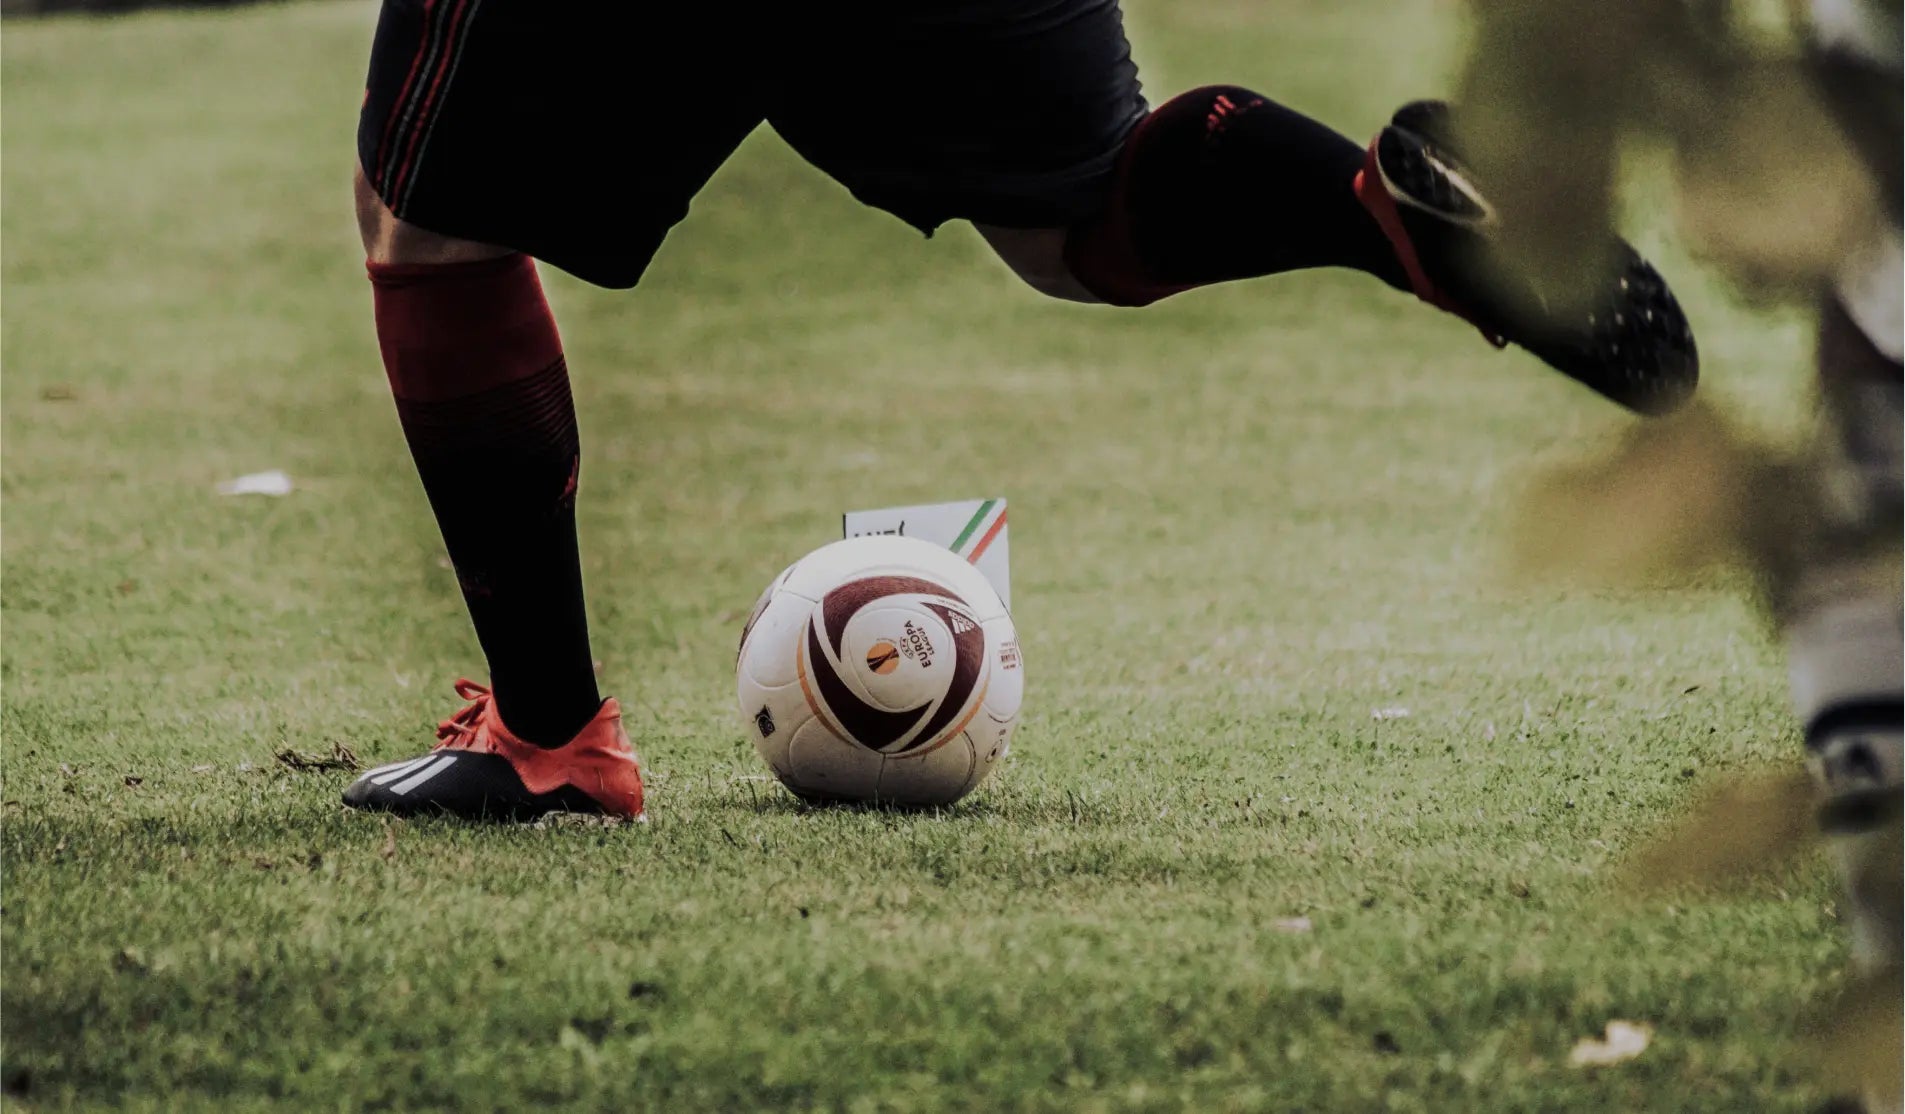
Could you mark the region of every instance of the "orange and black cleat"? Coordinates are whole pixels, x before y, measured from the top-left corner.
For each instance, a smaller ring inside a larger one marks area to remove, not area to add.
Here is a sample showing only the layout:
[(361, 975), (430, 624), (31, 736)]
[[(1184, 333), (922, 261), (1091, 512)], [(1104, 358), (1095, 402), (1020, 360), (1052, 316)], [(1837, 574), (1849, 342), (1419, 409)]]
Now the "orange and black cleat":
[(1657, 415), (1674, 410), (1692, 396), (1698, 380), (1698, 355), (1690, 324), (1663, 277), (1634, 248), (1609, 232), (1608, 257), (1613, 263), (1588, 304), (1561, 310), (1561, 299), (1545, 298), (1539, 276), (1516, 275), (1498, 248), (1506, 229), (1459, 157), (1451, 136), (1450, 111), (1442, 102), (1420, 101), (1405, 105), (1370, 145), (1364, 168), (1355, 178), (1355, 192), (1390, 240), (1417, 296), (1474, 324), (1497, 348), (1513, 343), (1614, 402), (1642, 414)]
[(609, 698), (569, 743), (548, 749), (518, 739), (503, 724), (489, 689), (467, 680), (458, 680), (455, 691), (471, 703), (438, 726), (438, 744), (424, 756), (368, 770), (346, 789), (342, 798), (349, 807), (406, 814), (446, 813), (473, 819), (530, 820), (557, 811), (606, 814), (629, 819), (643, 818), (644, 794), (638, 759), (622, 726), (618, 702)]

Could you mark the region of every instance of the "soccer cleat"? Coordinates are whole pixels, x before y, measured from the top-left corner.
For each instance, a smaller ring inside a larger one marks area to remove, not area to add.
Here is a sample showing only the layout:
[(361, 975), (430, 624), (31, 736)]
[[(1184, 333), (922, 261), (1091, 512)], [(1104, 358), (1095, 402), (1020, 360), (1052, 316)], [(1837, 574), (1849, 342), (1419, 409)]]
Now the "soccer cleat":
[(1698, 355), (1689, 323), (1662, 276), (1628, 244), (1615, 237), (1610, 247), (1619, 264), (1587, 307), (1565, 312), (1554, 310), (1532, 277), (1512, 274), (1499, 247), (1499, 216), (1478, 190), (1449, 140), (1449, 109), (1441, 102), (1417, 101), (1400, 109), (1371, 145), (1353, 187), (1391, 242), (1417, 296), (1472, 323), (1498, 348), (1517, 343), (1553, 367), (1621, 405), (1649, 416), (1669, 412), (1691, 397), (1698, 379)]
[(632, 819), (643, 817), (643, 788), (638, 759), (621, 724), (619, 705), (610, 698), (567, 745), (544, 749), (516, 738), (503, 724), (489, 689), (467, 680), (457, 680), (456, 692), (471, 703), (438, 726), (438, 744), (424, 756), (368, 770), (347, 788), (342, 797), (347, 806), (402, 814), (447, 813), (474, 819), (530, 820), (555, 811), (602, 813)]

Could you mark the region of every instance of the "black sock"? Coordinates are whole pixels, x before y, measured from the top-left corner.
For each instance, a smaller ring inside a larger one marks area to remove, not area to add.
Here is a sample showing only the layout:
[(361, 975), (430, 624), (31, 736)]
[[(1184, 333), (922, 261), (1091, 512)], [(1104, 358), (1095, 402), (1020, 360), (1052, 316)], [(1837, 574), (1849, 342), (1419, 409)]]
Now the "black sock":
[(1354, 195), (1353, 182), (1364, 161), (1364, 149), (1328, 127), (1242, 88), (1220, 86), (1195, 89), (1170, 100), (1147, 117), (1130, 139), (1107, 214), (1073, 231), (1066, 255), (1077, 278), (1107, 301), (1136, 305), (1191, 286), (1333, 265), (1365, 271), (1400, 289), (1409, 290), (1408, 279), (1380, 227)]
[(494, 263), (425, 267), (374, 267), (379, 335), (402, 426), (488, 662), (499, 713), (510, 731), (530, 743), (553, 747), (567, 743), (601, 706), (588, 640), (574, 512), (580, 446), (566, 365), (532, 265), (524, 256)]

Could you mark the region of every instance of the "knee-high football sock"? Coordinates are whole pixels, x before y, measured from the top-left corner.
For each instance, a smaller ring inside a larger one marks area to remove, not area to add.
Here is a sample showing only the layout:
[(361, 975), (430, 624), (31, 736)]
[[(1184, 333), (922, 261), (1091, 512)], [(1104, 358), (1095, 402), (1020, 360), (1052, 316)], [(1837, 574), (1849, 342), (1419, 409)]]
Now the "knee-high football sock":
[(557, 329), (529, 257), (516, 254), (486, 262), (439, 265), (370, 265), (378, 338), (404, 432), (490, 667), (499, 712), (511, 732), (540, 746), (566, 743), (600, 706), (586, 628), (574, 509), (580, 454), (576, 419)]
[(1127, 142), (1107, 209), (1100, 216), (1073, 229), (1067, 239), (1065, 260), (1075, 277), (1102, 300), (1117, 305), (1142, 305), (1197, 286), (1300, 269), (1337, 266), (1363, 270), (1402, 290), (1409, 289), (1408, 279), (1386, 236), (1353, 192), (1353, 181), (1364, 162), (1364, 148), (1329, 128), (1246, 89), (1214, 85), (1189, 91), (1168, 101), (1146, 117)]

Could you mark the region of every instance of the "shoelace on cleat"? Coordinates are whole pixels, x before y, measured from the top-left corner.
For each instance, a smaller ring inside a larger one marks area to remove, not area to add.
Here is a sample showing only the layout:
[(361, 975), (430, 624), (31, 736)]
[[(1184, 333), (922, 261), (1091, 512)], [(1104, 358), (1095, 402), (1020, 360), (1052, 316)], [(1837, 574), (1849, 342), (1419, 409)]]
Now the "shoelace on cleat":
[(455, 746), (473, 736), (493, 700), (491, 689), (462, 677), (455, 681), (455, 690), (460, 697), (471, 702), (453, 716), (440, 722), (437, 729), (438, 742), (432, 750)]

